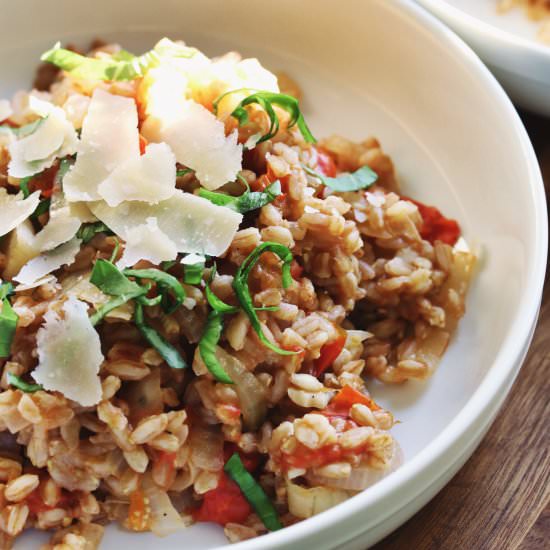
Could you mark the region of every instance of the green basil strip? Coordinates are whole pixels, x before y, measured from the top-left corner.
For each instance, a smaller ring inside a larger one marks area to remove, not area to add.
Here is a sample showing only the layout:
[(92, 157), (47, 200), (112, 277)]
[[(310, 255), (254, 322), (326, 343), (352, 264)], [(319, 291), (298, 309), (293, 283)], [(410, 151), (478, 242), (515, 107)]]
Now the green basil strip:
[(16, 330), (18, 318), (17, 314), (13, 309), (7, 297), (2, 299), (2, 308), (0, 312), (0, 357), (9, 357), (12, 343)]
[(168, 342), (154, 329), (146, 324), (144, 320), (142, 305), (136, 302), (135, 317), (134, 317), (136, 325), (149, 344), (154, 347), (171, 368), (182, 369), (188, 366), (176, 348)]
[(223, 326), (223, 316), (219, 311), (212, 310), (209, 313), (203, 333), (198, 345), (201, 358), (210, 372), (217, 381), (227, 384), (233, 384), (234, 382), (225, 371), (221, 365), (216, 355), (216, 347), (220, 339)]
[(109, 235), (113, 235), (113, 232), (102, 222), (91, 223), (83, 224), (79, 229), (76, 235), (76, 237), (82, 240), (83, 244), (90, 242), (96, 234), (103, 233)]
[[(134, 277), (140, 279), (146, 279), (156, 282), (161, 292), (165, 297), (164, 301), (165, 305), (164, 309), (166, 313), (171, 313), (177, 309), (183, 302), (186, 296), (185, 290), (177, 278), (163, 271), (153, 268), (148, 269), (140, 269), (136, 270), (132, 269), (125, 269), (122, 273), (126, 276)], [(174, 302), (171, 306), (168, 303), (168, 297), (167, 293), (168, 289), (173, 294)]]
[[(118, 295), (113, 298), (103, 305), (90, 317), (90, 321), (93, 326), (96, 326), (108, 313), (133, 299), (139, 299), (137, 300), (145, 299), (145, 295), (149, 290), (151, 288), (146, 286), (142, 287), (136, 284), (137, 289), (131, 292)], [(143, 305), (149, 305), (147, 302)]]
[(137, 57), (132, 56), (127, 51), (121, 57), (120, 53), (116, 56), (109, 58), (92, 58), (84, 56), (61, 47), (59, 41), (53, 48), (42, 54), (41, 60), (51, 63), (75, 76), (87, 79), (96, 80), (123, 81), (141, 77), (151, 68), (158, 66), (161, 62), (163, 57), (189, 58), (195, 55), (197, 50), (175, 43), (164, 37), (151, 51)]
[(152, 298), (148, 298), (144, 295), (143, 295), (136, 298), (139, 303), (144, 306), (150, 307), (155, 306), (161, 303), (163, 298), (163, 296), (162, 295), (158, 295)]
[(257, 192), (245, 191), (242, 195), (235, 197), (226, 194), (210, 191), (203, 188), (199, 189), (199, 196), (205, 198), (214, 204), (221, 206), (225, 206), (233, 210), (242, 214), (258, 209), (270, 203), (281, 194), (281, 186), (278, 180), (269, 185), (264, 191)]
[(23, 196), (25, 199), (29, 197), (30, 193), (29, 187), (28, 186), (29, 182), (33, 179), (34, 175), (32, 176), (28, 176), (24, 178), (21, 179), (19, 183), (20, 190), (23, 192)]
[[(244, 107), (255, 103), (261, 106), (266, 112), (270, 120), (270, 127), (267, 133), (258, 140), (258, 143), (270, 139), (276, 135), (279, 129), (279, 120), (273, 108), (273, 104), (279, 106), (290, 114), (289, 129), (296, 124), (306, 142), (312, 143), (316, 143), (316, 140), (309, 129), (307, 125), (300, 109), (298, 100), (291, 96), (284, 94), (265, 91), (257, 91), (241, 101), (231, 114), (235, 118), (238, 120), (240, 127), (249, 121), (248, 113)], [(251, 90), (244, 88), (227, 92), (223, 94), (215, 100), (213, 105), (215, 114), (217, 111), (217, 107), (222, 98), (231, 93), (247, 92)]]
[(44, 390), (43, 386), (36, 384), (28, 383), (23, 380), (18, 376), (8, 372), (7, 377), (8, 384), (26, 393), (33, 393), (37, 391)]
[(90, 282), (99, 288), (103, 293), (113, 296), (131, 295), (137, 293), (139, 294), (142, 289), (140, 285), (128, 279), (117, 267), (107, 260), (101, 259), (96, 260), (96, 261), (90, 277)]
[(187, 168), (183, 169), (177, 169), (176, 173), (176, 177), (182, 177), (190, 173), (193, 173), (194, 171), (194, 170), (190, 168)]
[(201, 263), (184, 265), (184, 283), (191, 285), (196, 285), (200, 284), (203, 276), (204, 268), (204, 262)]
[(40, 201), (35, 210), (33, 213), (30, 217), (33, 219), (35, 219), (49, 211), (51, 203), (51, 200), (52, 199), (48, 198), (41, 201)]
[(267, 347), (278, 354), (285, 355), (293, 355), (297, 352), (282, 349), (271, 342), (265, 335), (263, 331), (262, 325), (257, 315), (250, 292), (248, 285), (248, 278), (251, 271), (263, 253), (269, 251), (275, 253), (282, 261), (282, 278), (283, 288), (288, 288), (292, 282), (292, 278), (290, 272), (290, 265), (292, 261), (292, 254), (287, 247), (278, 243), (270, 242), (264, 242), (253, 250), (240, 266), (233, 280), (233, 287), (242, 308), (248, 317), (261, 342)]
[(205, 294), (208, 302), (212, 309), (217, 312), (223, 314), (229, 314), (236, 313), (241, 309), (238, 307), (229, 305), (224, 302), (214, 294), (209, 285), (206, 285), (205, 290)]
[(367, 166), (363, 166), (353, 173), (344, 173), (336, 177), (329, 177), (321, 174), (304, 165), (303, 166), (304, 170), (310, 175), (319, 179), (324, 185), (337, 192), (343, 192), (354, 191), (371, 187), (378, 179), (378, 175), (371, 169)]
[(276, 531), (283, 527), (279, 519), (275, 508), (263, 489), (250, 473), (246, 470), (238, 453), (234, 453), (225, 464), (224, 470), (229, 476), (239, 487), (241, 491), (258, 515), (267, 529), (271, 531)]

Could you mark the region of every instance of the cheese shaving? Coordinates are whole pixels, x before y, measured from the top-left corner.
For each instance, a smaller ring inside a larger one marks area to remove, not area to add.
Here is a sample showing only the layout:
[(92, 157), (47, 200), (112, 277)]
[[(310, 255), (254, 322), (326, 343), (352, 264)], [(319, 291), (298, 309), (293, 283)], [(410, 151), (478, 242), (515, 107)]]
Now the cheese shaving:
[(90, 207), (94, 215), (126, 242), (129, 237), (129, 230), (134, 227), (147, 224), (148, 218), (156, 218), (159, 230), (174, 243), (178, 252), (196, 253), (219, 256), (228, 248), (242, 220), (242, 215), (227, 208), (215, 205), (203, 198), (178, 190), (171, 198), (156, 205), (134, 202), (127, 202), (113, 209), (103, 202), (91, 203)]
[(154, 204), (169, 198), (175, 193), (176, 177), (176, 159), (169, 146), (164, 143), (154, 143), (147, 146), (144, 154), (136, 158), (131, 158), (114, 170), (98, 187), (98, 192), (110, 206), (116, 206), (125, 201), (142, 201)]
[(44, 315), (45, 323), (37, 332), (38, 367), (32, 372), (32, 377), (47, 390), (59, 392), (83, 406), (92, 406), (100, 401), (102, 393), (99, 369), (104, 359), (101, 350), (100, 338), (90, 322), (87, 312), (88, 306), (84, 303), (71, 296), (63, 305), (63, 318), (51, 310)]
[(102, 199), (97, 190), (99, 185), (118, 166), (131, 159), (139, 157), (139, 136), (137, 126), (138, 122), (136, 104), (132, 98), (113, 95), (98, 88), (94, 92), (86, 115), (83, 122), (81, 138), (78, 144), (76, 162), (64, 179), (64, 191), (68, 201), (92, 201)]
[(156, 218), (148, 218), (145, 224), (128, 229), (126, 236), (126, 243), (123, 255), (117, 264), (120, 269), (127, 267), (132, 266), (141, 260), (147, 260), (155, 264), (159, 264), (163, 261), (167, 261), (175, 259), (178, 253), (176, 245), (159, 229)]
[(150, 117), (145, 121), (142, 130), (143, 135), (150, 141), (167, 143), (173, 151), (178, 162), (194, 170), (198, 179), (203, 186), (210, 190), (217, 189), (226, 183), (235, 179), (242, 166), (242, 145), (237, 143), (238, 135), (237, 130), (226, 137), (224, 124), (203, 106), (191, 100), (174, 102), (171, 109), (171, 116), (166, 118)]
[(63, 109), (31, 95), (29, 99), (29, 107), (32, 112), (43, 117), (43, 121), (33, 133), (14, 142), (9, 145), (10, 161), (8, 167), (8, 174), (13, 177), (20, 178), (26, 177), (36, 174), (53, 165), (56, 159), (72, 154), (76, 151), (77, 138), (73, 126), (67, 119)]
[(81, 239), (73, 238), (72, 240), (60, 246), (54, 250), (44, 253), (28, 261), (14, 278), (15, 281), (24, 285), (29, 285), (58, 269), (64, 265), (70, 265), (74, 260), (80, 249)]
[(24, 200), (22, 192), (16, 195), (8, 194), (5, 188), (0, 188), (0, 210), (2, 213), (0, 217), (0, 236), (7, 234), (15, 228), (33, 213), (38, 205), (40, 196), (40, 191), (34, 192)]

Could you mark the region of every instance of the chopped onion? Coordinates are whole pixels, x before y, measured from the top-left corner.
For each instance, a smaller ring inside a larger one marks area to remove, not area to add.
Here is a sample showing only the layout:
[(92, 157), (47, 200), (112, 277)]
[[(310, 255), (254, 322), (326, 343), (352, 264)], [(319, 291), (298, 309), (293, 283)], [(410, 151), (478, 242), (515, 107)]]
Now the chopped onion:
[(238, 396), (245, 426), (249, 430), (256, 430), (262, 423), (267, 413), (267, 398), (265, 388), (256, 378), (253, 373), (248, 371), (241, 361), (221, 348), (217, 346), (216, 355), (222, 367), (229, 376), (234, 381), (234, 388)]
[(394, 441), (391, 460), (386, 469), (377, 469), (370, 467), (361, 467), (353, 468), (351, 474), (348, 478), (339, 479), (310, 475), (307, 476), (308, 481), (313, 484), (336, 489), (340, 489), (350, 491), (361, 491), (371, 486), (397, 469), (403, 463), (403, 454), (399, 445)]
[(149, 499), (149, 505), (151, 512), (151, 518), (150, 523), (151, 531), (156, 535), (162, 537), (167, 536), (186, 527), (185, 523), (173, 505), (167, 493), (157, 487), (147, 475), (143, 480), (143, 488), (145, 496)]
[(322, 486), (307, 488), (297, 485), (287, 480), (287, 493), (289, 512), (298, 518), (305, 519), (322, 512), (346, 500), (352, 495), (348, 492), (340, 489), (334, 489)]
[(136, 425), (139, 421), (145, 417), (162, 413), (163, 409), (160, 369), (155, 367), (149, 375), (141, 380), (125, 382), (122, 392), (123, 399), (127, 402), (130, 412), (130, 419), (133, 425)]
[(218, 428), (204, 424), (200, 422), (194, 422), (191, 428), (189, 439), (190, 453), (190, 460), (196, 467), (213, 472), (220, 471), (223, 467), (223, 436)]

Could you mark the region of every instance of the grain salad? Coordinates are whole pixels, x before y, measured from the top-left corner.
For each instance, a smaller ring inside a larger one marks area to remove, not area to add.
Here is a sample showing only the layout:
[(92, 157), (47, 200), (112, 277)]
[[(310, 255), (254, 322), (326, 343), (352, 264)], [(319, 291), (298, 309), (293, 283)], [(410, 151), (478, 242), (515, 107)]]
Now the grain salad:
[(0, 103), (0, 547), (7, 550), (24, 529), (49, 530), (52, 536), (45, 550), (99, 549), (105, 526), (114, 521), (127, 529), (165, 536), (199, 522), (218, 523), (232, 542), (275, 531), (330, 508), (364, 490), (400, 466), (402, 454), (391, 432), (395, 417), (366, 388), (371, 380), (392, 384), (429, 378), (434, 372), (462, 315), (475, 260), (462, 237), (458, 223), (401, 191), (392, 161), (374, 137), (357, 143), (336, 135), (317, 140), (300, 107), (300, 88), (288, 74), (272, 74), (255, 59), (243, 59), (233, 52), (211, 60), (198, 50), (165, 38), (139, 57), (113, 44), (94, 43), (87, 54), (58, 44), (43, 54), (34, 87)]
[(528, 18), (533, 21), (539, 22), (540, 26), (538, 30), (538, 39), (549, 44), (550, 40), (550, 0), (498, 0), (498, 4), (497, 6), (499, 13), (506, 13), (515, 8), (522, 8)]

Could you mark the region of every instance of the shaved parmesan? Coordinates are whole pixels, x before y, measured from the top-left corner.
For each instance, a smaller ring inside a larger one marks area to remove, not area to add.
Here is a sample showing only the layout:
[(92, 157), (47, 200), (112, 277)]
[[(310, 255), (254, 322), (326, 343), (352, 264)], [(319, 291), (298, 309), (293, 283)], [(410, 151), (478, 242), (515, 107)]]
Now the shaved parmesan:
[(226, 207), (218, 206), (203, 198), (178, 190), (171, 198), (156, 205), (133, 202), (125, 203), (115, 208), (111, 208), (105, 202), (99, 202), (89, 205), (94, 215), (124, 240), (128, 240), (129, 231), (134, 227), (146, 224), (148, 218), (156, 218), (159, 230), (174, 243), (178, 252), (196, 253), (219, 256), (228, 248), (242, 220), (242, 215)]
[(133, 99), (110, 94), (100, 89), (95, 89), (82, 128), (81, 140), (78, 144), (76, 162), (64, 179), (64, 191), (68, 201), (91, 201), (101, 199), (98, 190), (98, 185), (117, 167), (130, 159), (139, 157), (139, 136), (137, 127), (138, 121), (136, 105)]
[(20, 271), (21, 267), (34, 257), (39, 254), (35, 246), (35, 233), (31, 222), (28, 218), (20, 224), (11, 232), (7, 238), (7, 246), (3, 251), (6, 257), (6, 264), (3, 271), (3, 278), (10, 279)]
[(154, 204), (169, 198), (175, 193), (176, 177), (176, 159), (169, 146), (164, 143), (154, 143), (148, 145), (143, 155), (128, 160), (115, 169), (98, 187), (98, 192), (110, 206), (116, 206), (124, 201), (142, 201)]
[(126, 245), (123, 255), (117, 265), (121, 269), (135, 264), (140, 260), (148, 260), (155, 264), (159, 264), (163, 261), (167, 261), (175, 259), (178, 253), (176, 245), (159, 229), (156, 218), (148, 218), (145, 224), (130, 228), (126, 231)]
[(75, 129), (79, 129), (83, 126), (83, 121), (87, 113), (90, 102), (90, 97), (79, 93), (74, 93), (69, 96), (63, 105), (63, 110), (65, 111), (67, 119), (72, 123)]
[(242, 166), (242, 145), (237, 143), (238, 132), (236, 131), (226, 137), (224, 124), (203, 106), (191, 100), (174, 102), (170, 110), (170, 116), (160, 118), (156, 117), (149, 117), (144, 123), (142, 130), (143, 135), (150, 141), (167, 143), (172, 149), (178, 162), (196, 171), (196, 176), (203, 186), (210, 190), (217, 189), (226, 183), (235, 179)]
[(11, 116), (13, 112), (10, 101), (8, 100), (0, 100), (0, 122), (1, 122), (7, 119)]
[(33, 175), (47, 168), (51, 167), (57, 158), (75, 153), (77, 140), (76, 134), (72, 125), (67, 119), (63, 109), (31, 95), (29, 99), (29, 107), (31, 111), (44, 118), (42, 122), (33, 133), (14, 142), (9, 145), (10, 161), (8, 168), (8, 174), (13, 177), (21, 178)]
[(180, 263), (184, 265), (194, 265), (198, 263), (204, 263), (206, 260), (205, 256), (200, 254), (193, 253), (189, 254), (188, 254), (182, 258)]
[(26, 285), (20, 284), (16, 287), (14, 289), (15, 292), (21, 292), (33, 289), (48, 283), (53, 283), (56, 281), (56, 277), (50, 274), (32, 283)]
[(32, 377), (47, 390), (60, 392), (68, 398), (84, 406), (92, 406), (100, 401), (102, 393), (99, 369), (104, 359), (101, 350), (100, 338), (90, 322), (87, 312), (88, 306), (71, 296), (63, 305), (64, 317), (60, 318), (52, 309), (44, 315), (45, 325), (40, 328), (37, 334), (37, 348), (39, 359), (38, 367), (32, 372)]
[(80, 249), (81, 239), (73, 238), (72, 240), (51, 251), (44, 253), (28, 261), (14, 278), (15, 281), (24, 285), (29, 285), (58, 269), (64, 265), (71, 265)]
[(81, 224), (80, 219), (72, 215), (69, 207), (65, 207), (51, 212), (49, 221), (39, 233), (35, 236), (35, 246), (40, 252), (54, 249), (58, 246), (70, 240), (77, 232)]
[(5, 188), (0, 188), (0, 210), (2, 213), (0, 217), (0, 236), (7, 234), (31, 215), (34, 211), (39, 203), (40, 191), (33, 192), (28, 198), (23, 199), (23, 194), (12, 195), (8, 194)]

